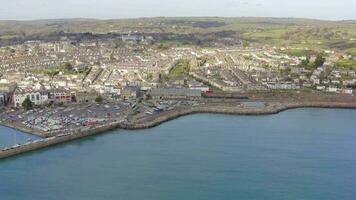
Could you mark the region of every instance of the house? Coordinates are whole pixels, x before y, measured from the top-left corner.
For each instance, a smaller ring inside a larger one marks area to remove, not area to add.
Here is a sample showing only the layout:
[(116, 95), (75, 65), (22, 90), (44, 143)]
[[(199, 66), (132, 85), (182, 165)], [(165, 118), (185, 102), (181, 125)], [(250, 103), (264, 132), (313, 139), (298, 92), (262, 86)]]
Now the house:
[(338, 80), (331, 80), (331, 83), (334, 84), (340, 84), (340, 81)]
[(353, 94), (353, 90), (351, 89), (344, 89), (343, 88), (342, 93), (347, 94)]
[(352, 80), (345, 80), (341, 83), (345, 86), (351, 86), (355, 84), (356, 83), (355, 80), (356, 79)]
[(54, 103), (60, 103), (67, 104), (72, 102), (72, 95), (70, 91), (69, 90), (61, 89), (55, 89), (50, 92), (50, 101)]
[(315, 77), (313, 77), (312, 79), (311, 77), (312, 84), (315, 85), (319, 85), (321, 81), (319, 81), (321, 80)]
[(304, 70), (304, 68), (296, 67), (291, 67), (290, 70), (291, 68), (291, 73), (297, 74), (301, 74)]
[(317, 90), (319, 90), (323, 91), (327, 88), (324, 86), (317, 86)]
[(336, 93), (338, 89), (335, 87), (330, 87), (326, 90), (329, 92)]

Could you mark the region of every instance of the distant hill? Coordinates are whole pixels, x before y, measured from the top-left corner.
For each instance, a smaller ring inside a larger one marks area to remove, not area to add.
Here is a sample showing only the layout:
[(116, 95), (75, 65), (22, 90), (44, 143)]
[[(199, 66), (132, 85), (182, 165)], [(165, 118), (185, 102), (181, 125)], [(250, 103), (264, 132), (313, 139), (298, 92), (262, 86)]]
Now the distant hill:
[(247, 17), (231, 18), (209, 17), (158, 17), (156, 18), (120, 19), (103, 20), (93, 19), (62, 19), (46, 20), (24, 21), (0, 21), (0, 42), (11, 40), (26, 40), (26, 38), (39, 38), (51, 34), (60, 32), (67, 33), (90, 33), (97, 34), (138, 32), (143, 33), (151, 33), (190, 34), (203, 35), (212, 34), (212, 38), (219, 36), (218, 32), (229, 32), (231, 36), (251, 42), (290, 46), (317, 47), (343, 49), (348, 49), (355, 45), (356, 31), (356, 21), (333, 21), (293, 18), (269, 18)]

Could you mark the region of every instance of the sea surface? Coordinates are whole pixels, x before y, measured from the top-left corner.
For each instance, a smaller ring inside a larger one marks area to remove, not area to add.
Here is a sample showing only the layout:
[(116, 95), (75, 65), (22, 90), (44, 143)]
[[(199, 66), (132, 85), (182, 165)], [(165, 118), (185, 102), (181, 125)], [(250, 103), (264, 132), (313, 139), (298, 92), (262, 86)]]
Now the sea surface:
[[(349, 200), (356, 199), (356, 110), (336, 109), (295, 109), (275, 115), (259, 116), (237, 116), (200, 114), (187, 116), (164, 124), (155, 128), (136, 131), (117, 130), (108, 133), (79, 140), (0, 161), (0, 200), (7, 200), (122, 200), (234, 200), (238, 199), (249, 200), (338, 200), (342, 199)], [(5, 134), (12, 135), (12, 130), (0, 127), (1, 144)]]
[(39, 139), (39, 137), (28, 134), (23, 133), (13, 129), (1, 126), (0, 127), (0, 149), (2, 149), (6, 147), (10, 147), (16, 144), (21, 144), (38, 139)]

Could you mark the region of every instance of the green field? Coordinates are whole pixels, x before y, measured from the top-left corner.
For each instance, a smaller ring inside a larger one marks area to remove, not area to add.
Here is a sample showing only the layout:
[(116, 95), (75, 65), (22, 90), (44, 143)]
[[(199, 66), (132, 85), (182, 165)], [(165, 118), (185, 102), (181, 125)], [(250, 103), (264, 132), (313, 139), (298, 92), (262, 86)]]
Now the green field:
[(190, 68), (190, 64), (189, 60), (179, 60), (181, 61), (177, 62), (175, 66), (170, 70), (169, 75), (168, 75), (170, 79), (181, 78), (188, 77), (189, 75)]
[(356, 48), (349, 48), (351, 49), (347, 49), (346, 52), (348, 54), (354, 56), (356, 56)]
[(339, 60), (335, 62), (335, 66), (339, 68), (343, 68), (352, 70), (356, 70), (356, 61), (351, 59), (339, 59)]
[(218, 40), (224, 37), (231, 37), (249, 42), (297, 48), (306, 48), (313, 49), (328, 48), (338, 50), (356, 52), (350, 49), (356, 47), (356, 21), (331, 21), (307, 19), (289, 18), (256, 18), (250, 17), (230, 18), (208, 17), (159, 17), (157, 18), (121, 19), (104, 20), (86, 19), (52, 20), (24, 21), (0, 21), (0, 38), (5, 39), (10, 39), (14, 37), (43, 36), (53, 33), (63, 32), (68, 33), (85, 33), (87, 32), (95, 34), (116, 33), (125, 33), (135, 31), (143, 33), (163, 33), (192, 36), (196, 36), (190, 40), (183, 39), (180, 41), (162, 41), (166, 43), (195, 45), (201, 42), (213, 40)]
[(280, 51), (282, 52), (281, 53), (291, 56), (301, 57), (305, 57), (312, 54), (313, 52), (309, 50), (299, 49), (285, 49)]

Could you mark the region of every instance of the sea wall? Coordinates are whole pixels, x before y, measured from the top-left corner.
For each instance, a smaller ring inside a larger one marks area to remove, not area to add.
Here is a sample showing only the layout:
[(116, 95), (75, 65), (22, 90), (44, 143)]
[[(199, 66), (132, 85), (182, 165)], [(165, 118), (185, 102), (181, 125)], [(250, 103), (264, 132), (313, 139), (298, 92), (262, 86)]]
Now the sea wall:
[(168, 121), (184, 116), (192, 114), (201, 113), (208, 113), (236, 115), (262, 115), (277, 114), (283, 111), (290, 109), (305, 108), (309, 107), (314, 108), (356, 108), (356, 102), (350, 103), (345, 103), (333, 102), (335, 103), (327, 102), (303, 102), (301, 103), (274, 103), (267, 106), (263, 108), (248, 108), (248, 109), (232, 104), (228, 104), (220, 105), (222, 104), (205, 105), (194, 107), (184, 107), (162, 113), (160, 114), (145, 118), (134, 123), (121, 124), (120, 127), (124, 129), (142, 129), (151, 128), (161, 124)]
[(95, 128), (82, 131), (78, 131), (78, 132), (66, 135), (48, 138), (40, 140), (30, 143), (19, 146), (15, 148), (11, 148), (7, 150), (0, 150), (0, 159), (1, 159), (13, 156), (27, 152), (28, 152), (45, 148), (51, 146), (63, 143), (81, 138), (97, 134), (102, 133), (118, 128), (118, 123), (113, 123), (108, 125), (99, 127), (95, 127)]
[(118, 128), (134, 130), (135, 129), (142, 129), (151, 128), (168, 121), (191, 114), (198, 113), (215, 113), (220, 114), (243, 115), (259, 115), (276, 114), (289, 109), (303, 108), (307, 107), (322, 108), (356, 108), (356, 102), (341, 103), (339, 102), (304, 102), (302, 103), (274, 103), (262, 108), (245, 108), (238, 104), (229, 103), (221, 104), (208, 104), (192, 107), (181, 107), (155, 115), (143, 118), (133, 122), (127, 123), (113, 123), (103, 126), (92, 128), (93, 129), (84, 130), (69, 134), (43, 139), (39, 141), (4, 150), (0, 150), (0, 159), (6, 158), (20, 154), (41, 149), (85, 137), (106, 132)]

